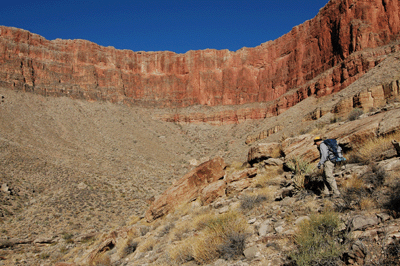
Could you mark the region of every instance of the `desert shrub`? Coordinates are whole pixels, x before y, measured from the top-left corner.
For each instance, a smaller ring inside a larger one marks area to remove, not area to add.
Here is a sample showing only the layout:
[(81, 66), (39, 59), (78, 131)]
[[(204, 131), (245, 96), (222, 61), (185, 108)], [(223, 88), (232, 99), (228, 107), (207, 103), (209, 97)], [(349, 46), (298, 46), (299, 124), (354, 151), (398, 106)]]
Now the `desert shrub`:
[(232, 259), (242, 255), (244, 249), (246, 237), (249, 235), (248, 230), (248, 225), (244, 217), (239, 212), (231, 212), (218, 215), (206, 214), (200, 216), (193, 220), (193, 225), (189, 225), (187, 226), (192, 227), (199, 232), (182, 242), (169, 251), (171, 259), (178, 263), (183, 263), (186, 261), (193, 259), (199, 264), (209, 263), (219, 258)]
[(329, 212), (327, 211), (321, 214), (311, 215), (310, 220), (306, 220), (300, 223), (295, 239), (297, 246), (297, 251), (290, 254), (290, 258), (299, 266), (318, 265), (338, 265), (340, 255), (341, 255), (346, 248), (337, 240), (343, 237), (342, 233), (339, 231), (340, 221), (338, 214), (334, 212)]
[(339, 205), (337, 205), (337, 211), (342, 212), (348, 210), (355, 210), (353, 209), (358, 208), (362, 209), (360, 204), (365, 197), (367, 197), (368, 194), (364, 187), (359, 187), (361, 188), (349, 188), (343, 191), (342, 194), (343, 204)]
[(370, 138), (361, 143), (356, 145), (353, 151), (349, 157), (349, 162), (360, 163), (366, 165), (381, 159), (381, 158), (385, 151), (389, 150), (392, 146), (391, 141), (386, 138)]
[(351, 121), (357, 120), (360, 116), (364, 113), (362, 109), (356, 108), (355, 108), (349, 113), (348, 118), (348, 120)]
[(400, 182), (393, 187), (392, 187), (390, 195), (388, 200), (384, 206), (385, 207), (388, 209), (393, 217), (398, 218), (400, 217)]
[(296, 189), (300, 190), (301, 192), (305, 187), (305, 175), (303, 174), (299, 175), (295, 175), (293, 178), (293, 183)]
[(382, 167), (374, 163), (373, 163), (368, 167), (370, 168), (362, 177), (365, 183), (369, 184), (371, 188), (376, 188), (384, 184), (385, 179), (388, 175), (385, 169)]
[(335, 115), (334, 117), (330, 119), (330, 123), (333, 124), (339, 122), (343, 121), (342, 120), (342, 118), (338, 116)]
[(355, 174), (352, 174), (348, 179), (343, 182), (342, 187), (343, 188), (342, 193), (343, 204), (337, 205), (337, 211), (342, 212), (346, 210), (352, 210), (356, 208), (361, 208), (366, 207), (366, 202), (363, 203), (363, 199), (365, 199), (369, 194), (366, 188), (367, 188), (362, 178)]
[(309, 162), (305, 160), (300, 157), (291, 157), (293, 158), (289, 158), (285, 164), (287, 168), (289, 168), (295, 175), (308, 174), (314, 171), (314, 166)]
[(245, 247), (245, 241), (247, 236), (241, 232), (232, 232), (229, 234), (224, 238), (222, 243), (217, 247), (218, 251), (222, 258), (226, 260), (233, 259), (237, 258), (237, 257), (242, 255)]
[(294, 185), (297, 189), (301, 191), (305, 188), (305, 175), (309, 175), (313, 173), (315, 169), (314, 165), (313, 165), (309, 162), (299, 157), (293, 157), (288, 160), (285, 164), (285, 166), (290, 169), (289, 170), (293, 172), (295, 176), (294, 177), (293, 179)]
[(66, 242), (67, 243), (72, 244), (70, 243), (74, 243), (73, 239), (73, 235), (72, 233), (68, 233), (64, 232), (62, 236), (62, 237)]
[(262, 202), (267, 200), (267, 197), (264, 195), (257, 194), (253, 195), (243, 195), (243, 196), (240, 201), (240, 205), (242, 209), (246, 210), (250, 210), (254, 208), (254, 207)]

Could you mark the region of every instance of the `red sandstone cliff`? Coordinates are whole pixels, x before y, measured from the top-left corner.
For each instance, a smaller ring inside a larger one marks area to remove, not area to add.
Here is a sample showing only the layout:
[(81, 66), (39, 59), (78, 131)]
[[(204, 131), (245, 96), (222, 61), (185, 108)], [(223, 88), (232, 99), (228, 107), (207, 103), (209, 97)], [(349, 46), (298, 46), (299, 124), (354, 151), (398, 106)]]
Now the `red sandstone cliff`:
[[(207, 116), (200, 114), (190, 117), (178, 115), (163, 118), (169, 121), (208, 121), (225, 119), (234, 122), (279, 114), (310, 95), (325, 95), (343, 89), (381, 61), (380, 56), (400, 49), (398, 43), (388, 47), (383, 46), (399, 40), (400, 22), (400, 0), (331, 0), (319, 13), (316, 17), (294, 28), (287, 34), (274, 41), (270, 41), (254, 48), (244, 48), (234, 52), (226, 50), (210, 50), (190, 51), (184, 54), (178, 54), (171, 52), (135, 52), (127, 50), (117, 50), (112, 47), (102, 47), (84, 40), (58, 40), (49, 41), (38, 35), (16, 28), (0, 27), (0, 86), (16, 90), (30, 91), (44, 95), (65, 96), (90, 100), (102, 100), (159, 107), (184, 107), (194, 105), (240, 105), (248, 103), (272, 102), (268, 107), (260, 109), (248, 109)], [(367, 48), (382, 48), (371, 51)]]

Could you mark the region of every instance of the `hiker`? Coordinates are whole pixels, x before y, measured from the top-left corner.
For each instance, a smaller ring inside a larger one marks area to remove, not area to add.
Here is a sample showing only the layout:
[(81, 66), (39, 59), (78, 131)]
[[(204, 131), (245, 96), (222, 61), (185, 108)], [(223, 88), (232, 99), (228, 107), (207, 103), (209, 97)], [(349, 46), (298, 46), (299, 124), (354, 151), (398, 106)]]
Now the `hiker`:
[(314, 145), (316, 145), (320, 153), (320, 160), (317, 166), (319, 170), (323, 165), (324, 173), (324, 179), (323, 177), (324, 185), (324, 189), (321, 193), (325, 196), (331, 196), (329, 189), (331, 189), (333, 193), (332, 197), (339, 197), (340, 193), (337, 187), (336, 181), (333, 175), (333, 171), (335, 166), (336, 158), (341, 157), (341, 153), (342, 149), (339, 145), (336, 146), (337, 152), (335, 156), (334, 152), (321, 137), (317, 136), (314, 140)]

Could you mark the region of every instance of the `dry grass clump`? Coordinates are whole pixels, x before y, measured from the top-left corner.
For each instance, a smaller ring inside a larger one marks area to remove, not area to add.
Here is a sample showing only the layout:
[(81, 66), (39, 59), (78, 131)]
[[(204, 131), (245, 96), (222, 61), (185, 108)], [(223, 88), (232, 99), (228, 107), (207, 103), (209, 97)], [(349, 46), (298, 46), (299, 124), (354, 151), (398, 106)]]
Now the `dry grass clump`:
[(349, 178), (342, 182), (342, 188), (346, 190), (349, 189), (360, 189), (364, 187), (364, 183), (363, 181), (357, 174), (353, 173)]
[[(309, 220), (304, 220), (299, 226), (295, 239), (297, 246), (297, 250), (289, 255), (291, 259), (297, 263), (295, 264), (301, 266), (316, 265), (337, 265), (340, 255), (344, 252), (345, 248), (338, 240), (343, 237), (339, 230), (341, 222), (337, 213), (329, 211), (326, 211), (321, 214), (312, 215)], [(329, 262), (331, 264), (325, 264)]]
[(342, 191), (342, 195), (344, 203), (343, 205), (338, 206), (338, 211), (352, 210), (356, 208), (360, 209), (366, 207), (366, 202), (362, 203), (362, 200), (367, 198), (369, 194), (367, 190), (367, 186), (364, 182), (363, 179), (355, 174), (352, 174), (348, 179), (343, 182), (342, 186), (343, 190)]
[(400, 131), (380, 137), (370, 137), (364, 140), (362, 140), (355, 146), (351, 152), (347, 154), (348, 158), (349, 158), (349, 162), (356, 163), (361, 163), (366, 165), (376, 161), (381, 160), (385, 153), (389, 150), (393, 148), (392, 140), (396, 139), (400, 139)]
[(169, 248), (168, 252), (170, 259), (179, 265), (183, 264), (194, 259), (193, 256), (193, 246), (192, 239), (187, 239), (185, 240), (180, 242), (180, 243)]
[(267, 168), (261, 172), (263, 173), (257, 174), (257, 175), (254, 179), (253, 186), (257, 188), (263, 188), (268, 187), (272, 185), (278, 185), (279, 183), (274, 182), (274, 179), (284, 173), (282, 167), (278, 166), (272, 166), (268, 167), (265, 167)]
[(240, 200), (240, 207), (244, 210), (250, 210), (261, 203), (268, 200), (268, 198), (266, 195), (260, 194), (256, 194), (248, 195), (246, 194), (242, 196)]
[(348, 120), (351, 121), (357, 120), (364, 112), (363, 110), (358, 108), (354, 108), (349, 114), (348, 116)]
[(178, 245), (172, 248), (169, 252), (171, 259), (180, 264), (193, 259), (197, 263), (202, 264), (209, 263), (219, 258), (232, 259), (242, 255), (244, 250), (245, 240), (248, 235), (248, 226), (246, 221), (242, 215), (237, 212), (231, 212), (218, 215), (205, 214), (197, 216), (188, 227), (193, 227), (197, 232), (196, 234), (183, 241)]
[(375, 209), (377, 205), (375, 200), (371, 198), (362, 198), (359, 202), (360, 209), (365, 211)]
[(381, 195), (381, 189), (385, 182), (385, 180), (388, 176), (387, 172), (381, 167), (376, 164), (371, 164), (368, 170), (361, 176), (357, 176), (356, 174), (352, 174), (349, 178), (342, 183), (343, 192), (342, 195), (344, 202), (344, 204), (340, 206), (340, 211), (351, 209), (370, 210), (378, 206), (380, 201)]

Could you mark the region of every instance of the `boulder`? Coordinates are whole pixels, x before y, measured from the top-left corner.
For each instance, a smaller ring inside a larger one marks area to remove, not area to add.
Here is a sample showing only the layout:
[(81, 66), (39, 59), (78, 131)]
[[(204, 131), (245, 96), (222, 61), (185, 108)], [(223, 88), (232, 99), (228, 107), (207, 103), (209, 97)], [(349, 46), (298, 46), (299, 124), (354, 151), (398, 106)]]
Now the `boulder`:
[(272, 142), (274, 143), (261, 143), (251, 148), (248, 153), (248, 157), (247, 161), (251, 164), (252, 164), (265, 160), (269, 158), (277, 158), (281, 156), (280, 151), (281, 148), (279, 143), (278, 143)]
[(284, 163), (284, 161), (278, 158), (270, 158), (264, 161), (265, 166), (266, 165), (271, 166), (282, 166)]
[(228, 194), (240, 192), (247, 188), (251, 186), (252, 182), (251, 183), (251, 179), (243, 179), (238, 181), (230, 183), (229, 182), (226, 192), (226, 194)]
[(301, 135), (296, 137), (285, 139), (282, 143), (282, 150), (286, 158), (300, 158), (304, 160), (309, 162), (316, 161), (319, 157), (319, 152), (317, 148), (314, 144), (314, 136), (310, 134)]
[(210, 184), (204, 188), (201, 192), (201, 197), (203, 204), (208, 204), (212, 202), (216, 199), (225, 195), (225, 192), (227, 185), (225, 180), (219, 180), (215, 182)]
[(176, 182), (170, 187), (159, 197), (154, 201), (146, 212), (145, 217), (148, 222), (150, 222), (166, 214), (176, 207), (184, 203), (190, 202), (200, 196), (209, 199), (214, 198), (205, 194), (208, 191), (214, 195), (215, 195), (216, 191), (209, 188), (205, 190), (203, 189), (211, 184), (223, 178), (225, 174), (225, 170), (226, 165), (223, 159), (219, 157), (216, 158), (211, 160), (200, 165), (188, 173)]
[(226, 178), (227, 183), (229, 183), (244, 179), (248, 178), (252, 178), (256, 176), (258, 171), (258, 169), (256, 168), (249, 168), (241, 171), (235, 172), (230, 175), (229, 174)]
[(272, 224), (271, 220), (267, 220), (263, 222), (259, 227), (258, 233), (260, 237), (263, 237), (270, 233), (272, 233), (274, 232), (274, 228)]
[(10, 194), (10, 189), (6, 183), (3, 183), (1, 186), (1, 191), (5, 193)]
[(246, 259), (251, 260), (255, 258), (257, 256), (258, 250), (257, 246), (251, 246), (253, 247), (246, 248), (243, 253), (246, 258)]
[(368, 217), (359, 215), (360, 216), (355, 216), (350, 222), (349, 227), (349, 231), (363, 230), (369, 227), (380, 224), (378, 223), (381, 221), (375, 216)]

